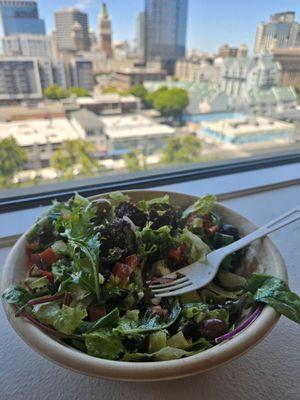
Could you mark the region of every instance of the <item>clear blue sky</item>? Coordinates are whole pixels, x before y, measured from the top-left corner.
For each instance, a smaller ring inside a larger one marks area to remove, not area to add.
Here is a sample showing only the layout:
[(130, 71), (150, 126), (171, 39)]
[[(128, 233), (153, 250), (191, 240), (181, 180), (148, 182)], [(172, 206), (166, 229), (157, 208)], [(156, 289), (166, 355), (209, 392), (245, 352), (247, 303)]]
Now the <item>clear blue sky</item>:
[[(187, 43), (188, 49), (195, 48), (207, 51), (214, 51), (222, 44), (226, 42), (233, 46), (245, 43), (249, 45), (252, 51), (256, 28), (257, 24), (263, 20), (268, 20), (270, 14), (283, 11), (295, 11), (297, 20), (300, 21), (300, 0), (189, 0)], [(107, 0), (106, 2), (112, 18), (114, 36), (114, 40), (126, 40), (133, 41), (135, 34), (135, 24), (136, 14), (144, 8), (144, 0)], [(52, 30), (54, 23), (54, 19), (53, 15), (54, 11), (64, 6), (77, 6), (88, 12), (90, 25), (95, 30), (97, 30), (97, 16), (102, 2), (93, 0), (39, 0), (40, 16), (46, 20), (46, 26), (48, 31)]]

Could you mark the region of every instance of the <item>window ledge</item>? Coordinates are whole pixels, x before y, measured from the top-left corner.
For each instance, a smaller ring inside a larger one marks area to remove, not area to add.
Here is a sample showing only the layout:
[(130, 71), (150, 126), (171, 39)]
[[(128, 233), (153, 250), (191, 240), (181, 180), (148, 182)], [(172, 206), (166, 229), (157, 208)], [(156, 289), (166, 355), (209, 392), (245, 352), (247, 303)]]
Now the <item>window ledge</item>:
[[(291, 164), (231, 174), (203, 179), (197, 179), (175, 183), (163, 186), (156, 186), (156, 190), (181, 192), (188, 193), (197, 196), (207, 193), (214, 193), (220, 201), (279, 188), (296, 185), (300, 185), (300, 163), (296, 164)], [(47, 210), (48, 206), (41, 206), (39, 207), (33, 207), (29, 209), (12, 211), (0, 214), (0, 247), (5, 247), (13, 243), (17, 238), (21, 234), (25, 231)], [(72, 192), (68, 195), (71, 196)]]

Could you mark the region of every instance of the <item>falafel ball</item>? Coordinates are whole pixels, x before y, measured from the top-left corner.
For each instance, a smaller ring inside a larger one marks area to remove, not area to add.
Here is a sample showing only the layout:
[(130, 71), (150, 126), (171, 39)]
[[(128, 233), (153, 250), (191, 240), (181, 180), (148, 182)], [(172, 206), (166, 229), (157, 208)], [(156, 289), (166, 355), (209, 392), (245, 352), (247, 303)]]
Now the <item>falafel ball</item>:
[(116, 217), (121, 218), (126, 215), (136, 226), (143, 227), (146, 225), (147, 219), (147, 215), (135, 205), (129, 202), (125, 201), (122, 202), (121, 201), (117, 207), (116, 206), (115, 213)]
[(178, 225), (179, 221), (179, 217), (178, 212), (175, 208), (168, 204), (162, 203), (159, 203), (151, 205), (149, 212), (149, 219), (152, 223), (151, 228), (154, 229), (158, 229), (163, 226), (165, 225), (169, 225), (173, 227), (175, 229)]

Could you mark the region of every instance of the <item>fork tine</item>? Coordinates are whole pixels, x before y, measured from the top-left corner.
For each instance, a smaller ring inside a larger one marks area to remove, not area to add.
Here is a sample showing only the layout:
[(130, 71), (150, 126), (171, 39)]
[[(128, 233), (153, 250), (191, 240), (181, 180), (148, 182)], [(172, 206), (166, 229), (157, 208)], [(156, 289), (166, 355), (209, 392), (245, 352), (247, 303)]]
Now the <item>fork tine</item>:
[(156, 284), (149, 285), (149, 288), (152, 289), (167, 287), (171, 286), (175, 284), (184, 282), (185, 281), (189, 279), (185, 276), (184, 277), (172, 280), (172, 281), (164, 283), (158, 284), (160, 283)]
[(185, 286), (179, 289), (180, 290), (171, 291), (163, 293), (155, 294), (154, 298), (155, 297), (161, 298), (165, 297), (169, 297), (176, 296), (183, 294), (187, 292), (187, 288), (187, 286), (189, 290), (188, 291), (191, 291), (196, 290), (197, 287), (196, 286), (192, 284), (192, 285)]
[(162, 294), (172, 292), (176, 290), (182, 288), (186, 288), (187, 286), (194, 285), (192, 284), (194, 283), (189, 280), (188, 280), (184, 282), (179, 284), (159, 289), (152, 289), (152, 292), (155, 294)]

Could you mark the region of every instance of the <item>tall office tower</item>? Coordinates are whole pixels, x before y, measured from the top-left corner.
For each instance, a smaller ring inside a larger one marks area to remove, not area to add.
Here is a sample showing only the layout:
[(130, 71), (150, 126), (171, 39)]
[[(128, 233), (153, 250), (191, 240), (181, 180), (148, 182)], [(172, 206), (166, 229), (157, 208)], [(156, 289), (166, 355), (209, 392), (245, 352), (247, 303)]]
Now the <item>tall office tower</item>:
[(58, 51), (60, 52), (85, 51), (89, 51), (90, 47), (89, 33), (88, 18), (87, 14), (75, 8), (63, 8), (55, 13), (56, 39)]
[(103, 3), (102, 6), (101, 12), (99, 15), (99, 37), (100, 49), (103, 50), (107, 57), (108, 58), (112, 58), (113, 54), (112, 45), (112, 32), (111, 19), (108, 13), (107, 8), (105, 3)]
[(31, 1), (23, 0), (0, 0), (0, 36), (5, 36), (19, 34), (32, 34), (45, 35), (45, 27), (44, 20), (40, 19), (38, 11), (38, 5), (36, 0), (29, 0)]
[(5, 36), (0, 39), (0, 52), (6, 55), (14, 55), (33, 56), (51, 58), (52, 56), (51, 40), (50, 36), (42, 35), (24, 34), (15, 35)]
[(257, 28), (254, 49), (254, 53), (257, 54), (271, 51), (275, 48), (281, 48), (300, 47), (300, 26), (295, 20), (295, 12), (288, 11), (290, 12), (277, 13), (270, 16), (270, 21), (266, 23), (260, 23)]
[(41, 99), (43, 95), (40, 76), (39, 72), (38, 59), (31, 57), (0, 57), (0, 102), (19, 101), (26, 100)]
[(146, 52), (146, 61), (161, 61), (162, 65), (167, 68), (170, 73), (173, 73), (175, 61), (185, 56), (186, 46), (187, 13), (188, 7), (188, 0), (146, 0), (146, 6), (145, 10), (146, 16), (145, 20), (146, 24), (145, 34)]
[(140, 12), (137, 14), (136, 25), (136, 46), (137, 54), (139, 58), (144, 59), (145, 55), (145, 12)]

